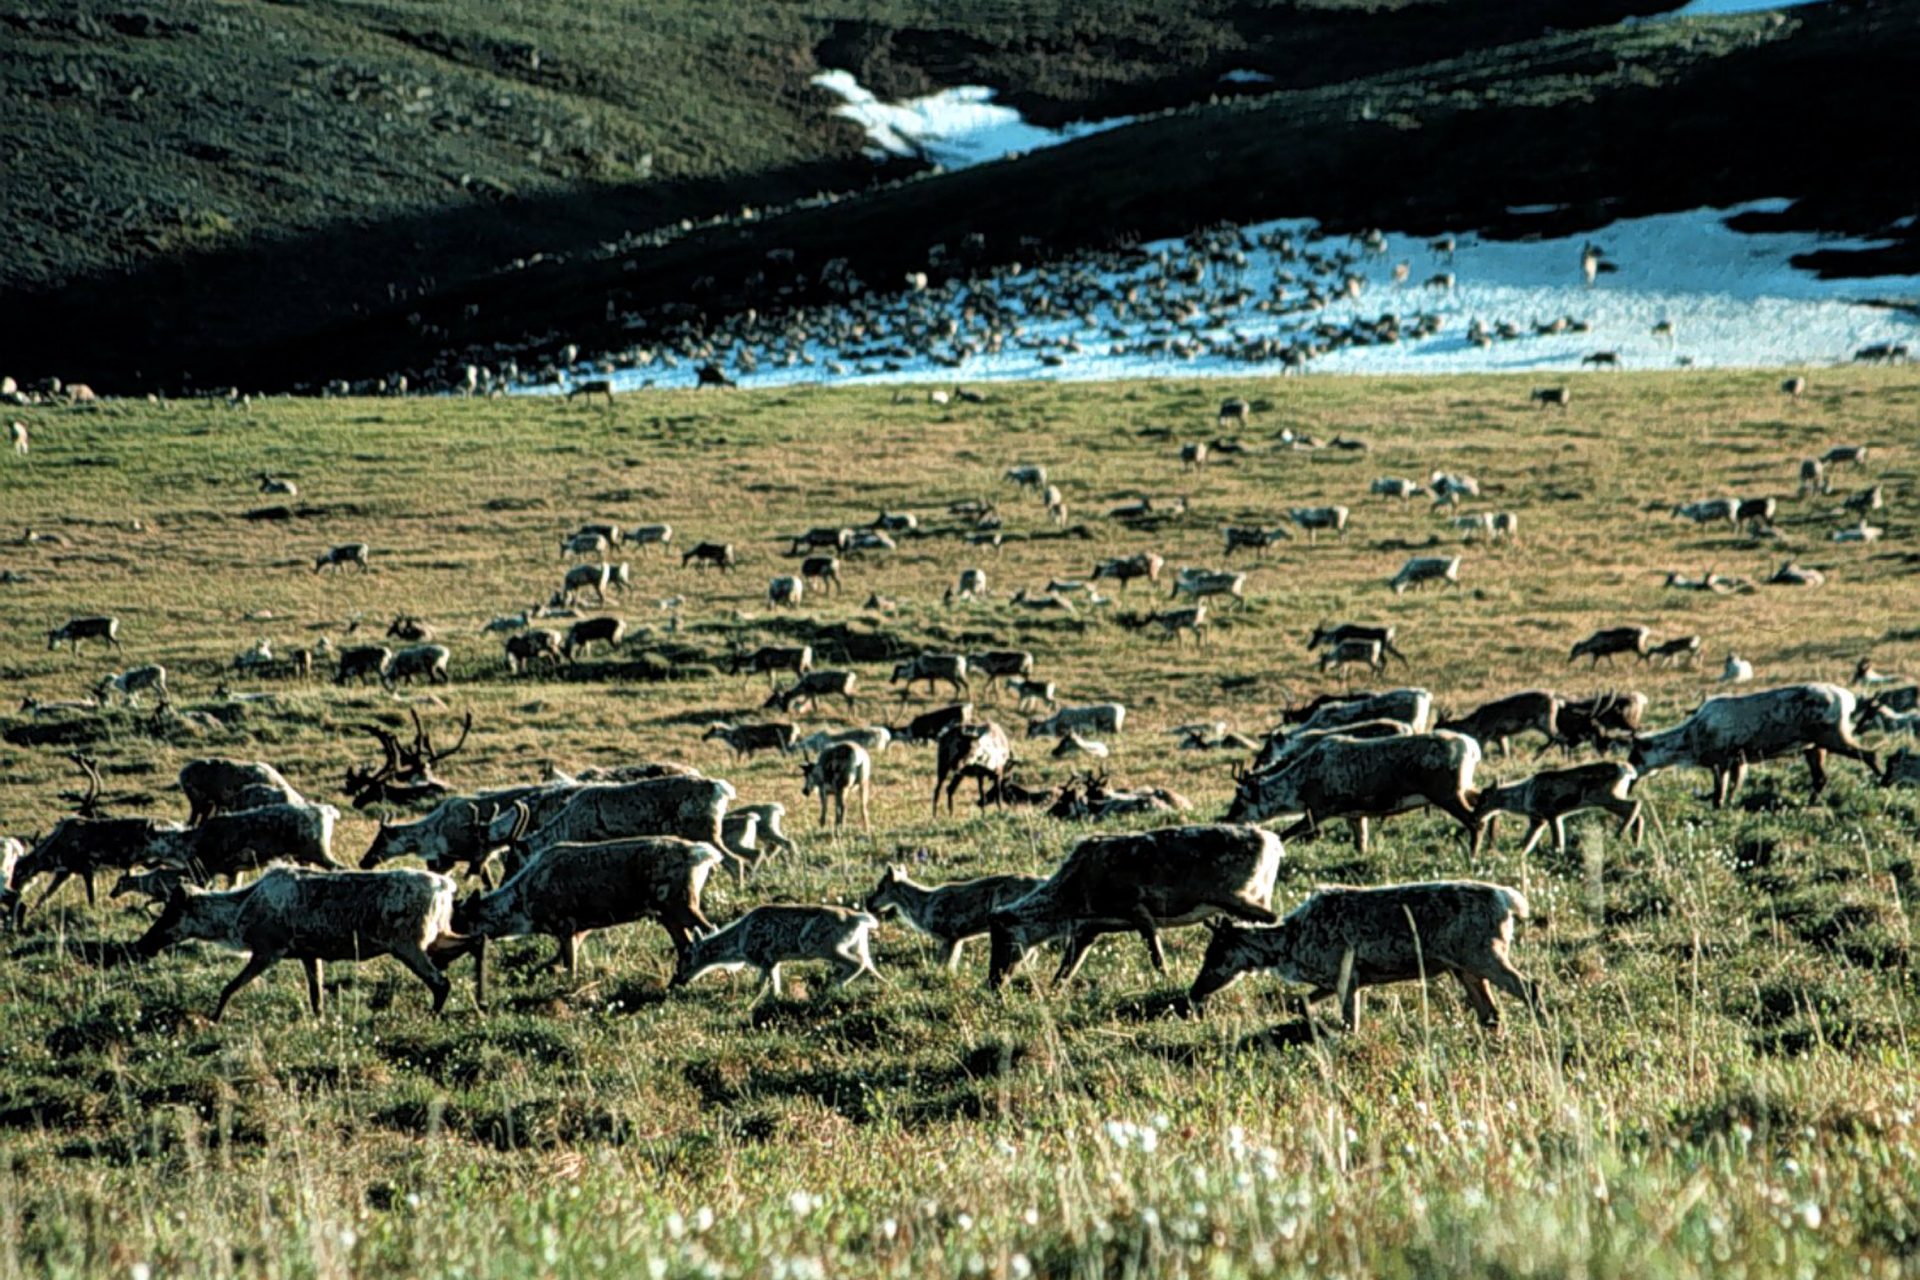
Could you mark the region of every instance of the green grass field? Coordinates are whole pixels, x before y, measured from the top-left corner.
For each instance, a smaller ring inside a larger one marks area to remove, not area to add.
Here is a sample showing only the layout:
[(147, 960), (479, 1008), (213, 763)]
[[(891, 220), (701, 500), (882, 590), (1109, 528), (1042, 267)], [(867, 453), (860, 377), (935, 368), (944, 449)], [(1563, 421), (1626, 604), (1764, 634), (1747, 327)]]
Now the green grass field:
[[(329, 1015), (308, 1018), (298, 966), (282, 966), (206, 1020), (238, 956), (189, 946), (142, 965), (123, 955), (147, 917), (69, 886), (0, 945), (0, 1276), (1182, 1275), (1845, 1276), (1910, 1272), (1920, 1239), (1912, 973), (1915, 801), (1842, 761), (1829, 794), (1808, 807), (1801, 764), (1762, 767), (1737, 806), (1715, 813), (1693, 797), (1702, 775), (1662, 775), (1642, 785), (1651, 818), (1644, 848), (1623, 846), (1595, 814), (1574, 820), (1574, 852), (1519, 859), (1513, 825), (1475, 862), (1454, 827), (1426, 814), (1385, 821), (1363, 858), (1340, 833), (1290, 846), (1275, 906), (1287, 910), (1315, 884), (1473, 875), (1523, 887), (1535, 909), (1514, 954), (1545, 991), (1549, 1020), (1480, 1032), (1452, 985), (1378, 989), (1357, 1036), (1302, 1018), (1283, 984), (1243, 981), (1196, 1020), (1179, 1014), (1205, 935), (1175, 933), (1162, 979), (1132, 938), (1110, 938), (1065, 991), (1036, 976), (986, 994), (984, 942), (948, 977), (923, 939), (883, 925), (875, 981), (832, 992), (801, 966), (784, 1000), (756, 1000), (744, 975), (666, 993), (671, 948), (653, 925), (593, 937), (578, 986), (542, 969), (550, 941), (503, 945), (489, 1012), (475, 1012), (466, 964), (445, 1017), (393, 961), (332, 966)], [(1330, 684), (1309, 665), (1304, 638), (1323, 619), (1396, 622), (1416, 681), (1452, 709), (1513, 688), (1643, 689), (1662, 727), (1706, 697), (1729, 649), (1754, 662), (1761, 683), (1845, 678), (1862, 655), (1889, 672), (1920, 669), (1911, 374), (1823, 370), (1797, 403), (1766, 372), (1579, 377), (1570, 413), (1532, 410), (1518, 379), (1227, 381), (994, 387), (987, 405), (939, 407), (883, 389), (625, 396), (611, 412), (553, 401), (257, 401), (246, 411), (189, 403), (32, 414), (33, 454), (0, 464), (5, 533), (59, 532), (66, 544), (0, 545), (0, 666), (8, 696), (0, 756), (0, 831), (25, 837), (65, 813), (69, 750), (96, 756), (123, 811), (185, 816), (173, 775), (197, 754), (271, 759), (311, 797), (340, 804), (343, 769), (375, 751), (363, 724), (403, 725), (414, 695), (234, 677), (231, 657), (264, 636), (282, 651), (420, 613), (456, 652), (435, 727), (472, 708), (474, 737), (442, 770), (462, 788), (534, 779), (546, 760), (566, 767), (676, 758), (733, 781), (743, 801), (782, 800), (803, 855), (770, 861), (743, 891), (716, 880), (705, 906), (717, 922), (763, 900), (859, 901), (891, 860), (930, 880), (1049, 867), (1091, 829), (1019, 812), (928, 817), (932, 751), (898, 748), (877, 759), (873, 838), (816, 831), (791, 758), (733, 763), (704, 727), (758, 707), (766, 680), (723, 675), (730, 646), (808, 637), (827, 666), (852, 653), (868, 722), (908, 715), (885, 685), (892, 652), (1024, 646), (1070, 701), (1120, 699), (1132, 712), (1106, 766), (1116, 781), (1173, 786), (1208, 820), (1225, 808), (1235, 758), (1174, 751), (1168, 725), (1223, 717), (1250, 734)], [(1220, 527), (1336, 500), (1354, 509), (1346, 539), (1278, 548), (1201, 651), (1123, 629), (1112, 615), (1149, 608), (1144, 589), (1065, 619), (1012, 610), (1007, 595), (1151, 546), (1173, 566), (1221, 563)], [(558, 535), (585, 519), (673, 523), (676, 545), (732, 540), (744, 565), (725, 579), (632, 554), (637, 589), (611, 605), (636, 632), (622, 653), (549, 676), (510, 679), (483, 622), (548, 595), (564, 570)], [(847, 565), (844, 595), (775, 615), (765, 581), (791, 568), (780, 534), (907, 509), (937, 529), (953, 499), (996, 497), (1012, 536), (999, 554), (937, 534)], [(1518, 547), (1465, 547), (1462, 591), (1392, 596), (1384, 582), (1408, 555), (1458, 544), (1443, 516), (1365, 496), (1371, 478), (1440, 467), (1478, 475), (1488, 508), (1519, 514)], [(1888, 501), (1878, 545), (1832, 545), (1839, 499), (1790, 502), (1798, 459), (1840, 442), (1865, 442)], [(1635, 623), (1705, 638), (1701, 671), (1569, 668), (1567, 648), (1595, 626)], [(113, 664), (165, 663), (174, 715), (12, 716), (19, 697), (76, 698)], [(1724, 493), (1781, 496), (1784, 547), (1670, 520), (1672, 503)], [(1790, 555), (1829, 574), (1824, 588), (1718, 595), (1662, 590), (1663, 570), (1764, 576)], [(1212, 437), (1218, 400), (1242, 393), (1258, 404), (1244, 457), (1183, 475), (1178, 444)], [(124, 654), (47, 652), (46, 629), (95, 610), (121, 618)], [(1045, 463), (1074, 512), (1064, 535), (999, 475), (1021, 461)], [(1153, 532), (1123, 530), (1104, 513), (1139, 494), (1188, 496), (1188, 514)], [(299, 482), (292, 520), (248, 520), (262, 468)], [(372, 544), (372, 573), (314, 576), (313, 554), (351, 539)], [(1277, 451), (1280, 430), (1369, 440), (1363, 455)], [(945, 609), (940, 591), (968, 565), (986, 569), (993, 599)], [(1021, 776), (1035, 786), (1074, 769), (1032, 742)], [(335, 854), (357, 862), (375, 819), (349, 812)], [(1482, 766), (1482, 780), (1523, 776), (1532, 745)], [(886, 617), (858, 607), (874, 591), (900, 602)], [(1009, 704), (982, 708), (1021, 734)]]

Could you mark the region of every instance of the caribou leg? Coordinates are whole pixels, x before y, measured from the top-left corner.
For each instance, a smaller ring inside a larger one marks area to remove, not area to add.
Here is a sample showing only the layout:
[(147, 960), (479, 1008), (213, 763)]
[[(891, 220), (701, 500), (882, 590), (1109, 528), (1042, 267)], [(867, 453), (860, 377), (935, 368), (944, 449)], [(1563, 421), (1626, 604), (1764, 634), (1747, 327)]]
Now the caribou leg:
[(211, 1020), (216, 1023), (220, 1021), (229, 1002), (236, 993), (274, 965), (281, 958), (279, 954), (268, 952), (257, 952), (250, 956), (242, 971), (221, 991)]
[(323, 962), (317, 958), (309, 957), (303, 959), (310, 1004), (313, 1014), (317, 1017), (322, 1015), (324, 1010), (324, 975)]

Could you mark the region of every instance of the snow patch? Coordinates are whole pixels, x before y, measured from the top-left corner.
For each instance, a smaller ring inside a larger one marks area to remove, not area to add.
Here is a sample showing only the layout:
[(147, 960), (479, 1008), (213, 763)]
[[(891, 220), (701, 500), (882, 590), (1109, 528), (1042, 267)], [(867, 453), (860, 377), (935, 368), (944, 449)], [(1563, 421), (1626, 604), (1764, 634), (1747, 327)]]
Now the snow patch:
[(882, 102), (847, 71), (828, 71), (817, 74), (810, 81), (844, 100), (833, 114), (856, 121), (874, 144), (867, 153), (878, 159), (893, 157), (920, 157), (950, 169), (968, 167), (1059, 144), (1129, 123), (1131, 116), (1070, 124), (1056, 131), (1027, 123), (1016, 109), (994, 103), (995, 90), (980, 86), (962, 86), (895, 103)]
[(1819, 3), (1825, 0), (1690, 0), (1685, 5), (1666, 16), (1673, 17), (1684, 17), (1731, 14), (1789, 8), (1811, 3)]
[[(1279, 375), (1285, 369), (1275, 349), (1317, 342), (1328, 348), (1304, 366), (1308, 373), (1395, 375), (1530, 371), (1548, 377), (1580, 369), (1586, 356), (1613, 351), (1621, 368), (1766, 367), (1834, 364), (1875, 343), (1920, 344), (1920, 275), (1829, 281), (1792, 266), (1793, 257), (1813, 251), (1871, 249), (1876, 243), (1801, 231), (1746, 233), (1728, 225), (1739, 214), (1781, 211), (1790, 202), (1766, 199), (1723, 210), (1703, 209), (1633, 218), (1571, 236), (1504, 241), (1461, 235), (1452, 255), (1431, 246), (1427, 238), (1388, 232), (1384, 252), (1369, 253), (1357, 240), (1320, 234), (1311, 220), (1281, 220), (1241, 228), (1224, 257), (1174, 239), (1151, 243), (1131, 257), (1113, 255), (956, 281), (923, 292), (883, 291), (860, 305), (861, 339), (831, 345), (829, 323), (809, 320), (804, 343), (768, 331), (720, 356), (746, 387), (822, 382), (876, 383)], [(616, 388), (691, 385), (698, 356), (661, 350), (615, 376)], [(1584, 281), (1581, 258), (1592, 243), (1606, 265), (1591, 288)], [(1380, 341), (1376, 321), (1387, 312), (1401, 317), (1399, 341)], [(1477, 345), (1467, 337), (1475, 323), (1513, 335)], [(988, 314), (1002, 318), (997, 340), (986, 329)], [(1346, 292), (1348, 275), (1359, 279), (1357, 298)], [(1421, 316), (1433, 317), (1436, 332), (1417, 326)]]

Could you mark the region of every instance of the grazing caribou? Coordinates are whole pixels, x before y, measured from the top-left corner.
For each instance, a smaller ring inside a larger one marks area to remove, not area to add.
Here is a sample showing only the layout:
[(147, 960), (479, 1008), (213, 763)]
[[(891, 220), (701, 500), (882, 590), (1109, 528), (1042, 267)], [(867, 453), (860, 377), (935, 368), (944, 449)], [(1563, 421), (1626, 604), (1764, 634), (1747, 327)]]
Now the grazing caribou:
[(1708, 768), (1714, 777), (1711, 798), (1715, 807), (1722, 807), (1741, 786), (1749, 764), (1799, 751), (1804, 752), (1812, 785), (1810, 798), (1817, 798), (1827, 783), (1825, 759), (1829, 751), (1862, 762), (1876, 778), (1880, 771), (1876, 755), (1852, 738), (1856, 699), (1850, 691), (1832, 684), (1812, 683), (1781, 687), (1745, 695), (1728, 695), (1707, 699), (1684, 723), (1664, 731), (1635, 736), (1629, 762), (1643, 774), (1670, 767)]
[(1195, 1008), (1248, 971), (1275, 971), (1284, 979), (1312, 986), (1309, 1002), (1338, 995), (1347, 1032), (1358, 1031), (1362, 987), (1423, 979), (1448, 971), (1456, 975), (1483, 1026), (1496, 1026), (1499, 1018), (1488, 984), (1509, 993), (1540, 1015), (1537, 985), (1515, 969), (1509, 956), (1516, 921), (1529, 918), (1529, 903), (1519, 891), (1505, 886), (1471, 881), (1444, 881), (1361, 888), (1324, 885), (1276, 926), (1251, 928), (1224, 922), (1216, 927), (1189, 998)]
[(1269, 832), (1246, 826), (1183, 826), (1132, 834), (1088, 838), (1077, 845), (1054, 873), (1025, 896), (989, 914), (992, 949), (988, 986), (999, 989), (1031, 949), (1053, 938), (1066, 939), (1055, 983), (1066, 983), (1078, 969), (1092, 943), (1106, 932), (1139, 932), (1157, 971), (1166, 972), (1159, 930), (1197, 923), (1220, 913), (1252, 923), (1274, 923), (1271, 900), (1283, 853), (1281, 840)]

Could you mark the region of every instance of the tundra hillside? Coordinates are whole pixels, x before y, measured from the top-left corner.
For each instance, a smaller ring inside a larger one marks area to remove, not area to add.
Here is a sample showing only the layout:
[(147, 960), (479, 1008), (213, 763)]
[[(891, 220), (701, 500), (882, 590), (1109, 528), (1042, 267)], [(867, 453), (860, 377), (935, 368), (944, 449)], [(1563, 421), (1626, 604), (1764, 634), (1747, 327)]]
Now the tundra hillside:
[[(452, 286), (584, 253), (829, 192), (852, 192), (925, 166), (871, 163), (859, 128), (831, 114), (837, 99), (809, 82), (820, 70), (847, 69), (888, 100), (963, 84), (989, 85), (1040, 124), (1129, 115), (1244, 93), (1327, 85), (1676, 7), (1677, 0), (1219, 0), (1169, 7), (1154, 0), (1010, 0), (964, 14), (934, 0), (806, 0), (774, 6), (686, 0), (520, 0), (476, 6), (463, 0), (316, 0), (266, 5), (177, 0), (160, 10), (108, 0), (0, 0), (0, 156), (14, 176), (0, 188), (0, 220), (15, 242), (0, 264), (0, 331), (14, 377), (60, 376), (108, 387), (217, 376), (214, 357), (271, 338), (297, 342), (395, 303), (404, 311)], [(109, 338), (99, 325), (137, 297), (148, 314)], [(259, 388), (266, 371), (240, 360), (230, 379)], [(383, 358), (418, 365), (434, 354), (430, 343)], [(1272, 77), (1257, 84), (1221, 81), (1231, 69)], [(37, 298), (36, 324), (15, 323), (27, 297)], [(46, 341), (55, 309), (75, 326)], [(496, 277), (487, 310), (508, 305)], [(62, 365), (85, 346), (86, 371)]]
[[(1049, 875), (1084, 837), (1219, 817), (1247, 751), (1180, 751), (1172, 727), (1218, 721), (1257, 738), (1288, 707), (1340, 686), (1306, 645), (1318, 624), (1385, 623), (1410, 664), (1374, 681), (1423, 685), (1446, 716), (1520, 689), (1645, 692), (1650, 730), (1680, 722), (1736, 651), (1766, 683), (1920, 671), (1913, 431), (1920, 384), (1903, 370), (1813, 370), (1803, 396), (1781, 396), (1778, 373), (1583, 374), (1566, 414), (1529, 404), (1530, 382), (1492, 378), (994, 386), (982, 405), (877, 389), (625, 395), (608, 408), (545, 399), (123, 404), (30, 412), (33, 453), (0, 466), (8, 544), (0, 547), (0, 666), (10, 698), (0, 737), (0, 832), (24, 838), (71, 811), (72, 751), (98, 760), (107, 813), (185, 818), (176, 772), (201, 755), (269, 760), (307, 797), (341, 807), (334, 855), (355, 864), (377, 827), (340, 789), (418, 709), (443, 751), (471, 708), (471, 737), (432, 769), (458, 792), (635, 760), (677, 759), (732, 782), (742, 803), (783, 802), (797, 851), (771, 853), (744, 884), (713, 875), (701, 911), (717, 926), (770, 902), (862, 904), (889, 865), (927, 885), (991, 874)], [(144, 909), (67, 886), (0, 946), (0, 1276), (843, 1275), (1702, 1274), (1893, 1275), (1912, 1265), (1920, 1233), (1912, 962), (1916, 800), (1841, 759), (1817, 804), (1796, 759), (1761, 766), (1727, 809), (1700, 802), (1703, 772), (1664, 773), (1639, 783), (1647, 838), (1636, 850), (1604, 810), (1569, 818), (1570, 853), (1521, 856), (1515, 825), (1474, 859), (1457, 824), (1433, 811), (1379, 820), (1363, 855), (1339, 828), (1285, 848), (1271, 908), (1290, 913), (1317, 884), (1477, 878), (1524, 893), (1512, 962), (1541, 989), (1543, 1024), (1507, 1000), (1500, 1034), (1479, 1030), (1454, 984), (1373, 987), (1357, 1034), (1271, 975), (1251, 975), (1182, 1017), (1208, 934), (1167, 927), (1164, 978), (1135, 937), (1107, 938), (1062, 990), (1041, 956), (989, 995), (984, 941), (947, 973), (936, 943), (888, 917), (871, 934), (874, 968), (842, 991), (819, 963), (788, 965), (784, 996), (753, 1000), (751, 973), (668, 988), (675, 955), (655, 923), (596, 931), (572, 976), (545, 971), (551, 939), (493, 942), (488, 1012), (476, 1012), (462, 960), (444, 1016), (396, 960), (330, 965), (325, 1018), (311, 1018), (297, 965), (280, 965), (207, 1020), (239, 958), (199, 943), (136, 959)], [(1065, 705), (1126, 705), (1106, 759), (1055, 761), (1005, 697), (976, 704), (1005, 728), (1030, 789), (1087, 769), (1190, 796), (1193, 814), (1067, 824), (1032, 810), (930, 812), (932, 746), (872, 751), (872, 831), (819, 829), (793, 754), (735, 754), (708, 726), (762, 721), (767, 675), (729, 671), (733, 651), (808, 644), (816, 670), (853, 670), (856, 702), (789, 716), (809, 730), (907, 719), (942, 704), (886, 684), (913, 654), (1028, 650)], [(676, 546), (733, 543), (732, 574), (626, 548), (633, 585), (604, 609), (629, 624), (621, 647), (511, 676), (490, 620), (547, 599), (568, 567), (557, 539), (588, 521), (672, 524)], [(237, 672), (236, 654), (372, 644), (403, 613), (451, 650), (450, 683), (383, 690)], [(798, 531), (872, 522), (882, 510), (920, 515), (892, 552), (842, 554), (843, 592), (772, 610), (765, 591)], [(1210, 602), (1204, 645), (1119, 624), (1168, 602), (1177, 567), (1245, 569), (1245, 607)], [(1604, 626), (1703, 637), (1699, 667), (1567, 662), (1571, 646)], [(172, 704), (12, 714), (17, 699), (76, 700), (109, 669), (164, 664)], [(1009, 599), (1147, 550), (1166, 557), (1161, 584), (1096, 582), (1112, 603), (1036, 610)], [(1276, 527), (1289, 506), (1349, 506), (1347, 535), (1224, 557), (1223, 525)], [(1779, 497), (1775, 539), (1672, 519), (1675, 504), (1723, 495)], [(1367, 497), (1375, 478), (1474, 476), (1483, 498), (1455, 509)], [(1830, 496), (1792, 500), (1800, 461), (1843, 443), (1871, 447)], [(1180, 445), (1216, 437), (1221, 399), (1250, 399), (1240, 452), (1183, 473)], [(1826, 574), (1824, 586), (1674, 591), (1666, 574), (1764, 580), (1789, 556)], [(47, 648), (48, 629), (77, 615), (117, 616), (123, 650)], [(1387, 580), (1414, 554), (1462, 556), (1459, 588), (1390, 591)], [(1883, 484), (1878, 543), (1835, 544), (1846, 492)], [(1481, 507), (1518, 514), (1519, 543), (1463, 543), (1450, 518)], [(1063, 531), (1004, 471), (1038, 463), (1075, 515)], [(1003, 545), (968, 544), (950, 502), (997, 501)], [(1481, 761), (1480, 786), (1526, 776), (1537, 733)], [(365, 541), (367, 572), (313, 574), (318, 551)], [(1368, 441), (1368, 452), (1280, 449), (1280, 430)], [(1154, 529), (1122, 527), (1104, 513), (1148, 495), (1166, 516)], [(984, 570), (985, 599), (940, 603), (967, 568)], [(298, 482), (296, 500), (257, 492), (261, 470)]]

